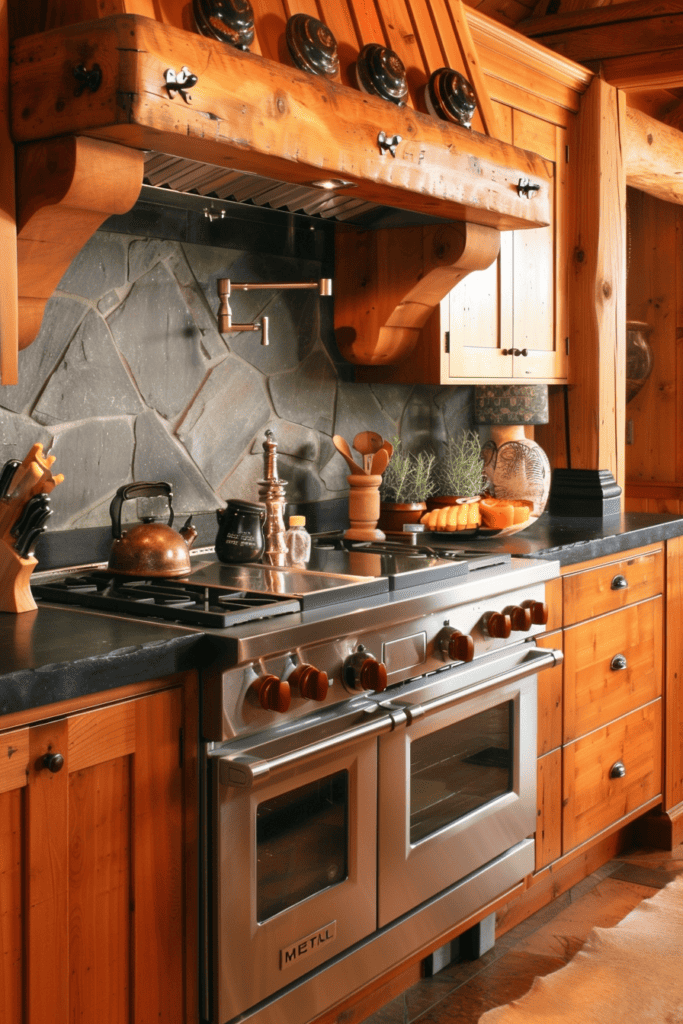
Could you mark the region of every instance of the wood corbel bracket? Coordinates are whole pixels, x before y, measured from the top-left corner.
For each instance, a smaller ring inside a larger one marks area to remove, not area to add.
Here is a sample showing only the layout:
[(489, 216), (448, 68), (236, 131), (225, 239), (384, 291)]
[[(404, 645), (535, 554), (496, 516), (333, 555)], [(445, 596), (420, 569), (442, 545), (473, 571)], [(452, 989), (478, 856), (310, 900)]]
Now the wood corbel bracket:
[(19, 335), (18, 342), (20, 351), (33, 342), (40, 328), (46, 304), (73, 259), (88, 240), (110, 215), (126, 213), (138, 199), (142, 185), (144, 157), (141, 151), (86, 137), (69, 136), (18, 146), (17, 151), (17, 231)]
[(372, 366), (397, 364), (408, 358), (417, 345), (421, 330), (434, 310), (452, 289), (472, 271), (485, 269), (495, 261), (500, 249), (500, 232), (494, 228), (463, 222), (418, 229), (386, 229), (366, 235), (364, 245), (358, 246), (358, 239), (348, 233), (337, 237), (337, 265), (347, 270), (337, 278), (335, 320), (337, 345), (343, 357), (353, 364)]

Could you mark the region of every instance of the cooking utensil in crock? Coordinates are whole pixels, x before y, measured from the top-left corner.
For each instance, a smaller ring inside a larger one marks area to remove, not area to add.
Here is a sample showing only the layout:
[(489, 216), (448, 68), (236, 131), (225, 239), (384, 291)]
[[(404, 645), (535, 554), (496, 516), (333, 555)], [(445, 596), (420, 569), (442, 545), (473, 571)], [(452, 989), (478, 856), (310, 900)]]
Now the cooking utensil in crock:
[(337, 450), (343, 457), (351, 470), (352, 474), (364, 473), (365, 471), (354, 459), (347, 441), (341, 435), (334, 435), (332, 439), (334, 445)]
[[(197, 535), (190, 516), (179, 533), (173, 529), (172, 489), (170, 483), (162, 482), (138, 482), (119, 487), (110, 505), (113, 541), (107, 569), (117, 574), (134, 576), (175, 577), (187, 575), (190, 571), (189, 549)], [(167, 496), (169, 508), (169, 519), (167, 524), (153, 522), (144, 518), (142, 522), (125, 531), (121, 530), (121, 514), (123, 502), (130, 499), (157, 496)]]
[(371, 431), (362, 431), (355, 436), (352, 443), (353, 449), (362, 456), (364, 469), (367, 473), (371, 472), (372, 456), (382, 447), (383, 439), (378, 433)]
[(371, 469), (370, 471), (372, 475), (382, 475), (388, 464), (390, 457), (389, 452), (384, 448), (380, 448), (375, 454), (371, 456)]

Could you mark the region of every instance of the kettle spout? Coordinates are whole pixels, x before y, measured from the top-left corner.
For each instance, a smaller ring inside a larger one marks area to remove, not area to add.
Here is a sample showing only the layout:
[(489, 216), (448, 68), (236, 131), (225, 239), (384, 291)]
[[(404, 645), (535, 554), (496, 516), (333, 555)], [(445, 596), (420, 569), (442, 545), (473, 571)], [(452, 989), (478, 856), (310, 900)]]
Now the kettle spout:
[(188, 549), (191, 548), (198, 534), (197, 530), (192, 524), (193, 515), (190, 515), (180, 531), (180, 535), (186, 542)]

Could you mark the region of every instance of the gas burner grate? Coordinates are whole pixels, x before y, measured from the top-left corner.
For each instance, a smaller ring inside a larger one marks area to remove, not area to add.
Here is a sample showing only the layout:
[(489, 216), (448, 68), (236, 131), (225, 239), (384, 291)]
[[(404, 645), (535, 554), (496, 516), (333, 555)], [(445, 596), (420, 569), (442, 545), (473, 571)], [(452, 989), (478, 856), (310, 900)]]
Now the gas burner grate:
[(43, 583), (32, 583), (32, 591), (35, 598), (50, 603), (73, 604), (97, 610), (116, 612), (137, 617), (158, 618), (174, 622), (217, 628), (225, 628), (249, 622), (300, 611), (299, 600), (273, 595), (261, 594), (194, 584), (184, 580), (143, 577), (134, 579), (124, 578), (105, 572), (94, 571), (83, 575), (69, 576)]

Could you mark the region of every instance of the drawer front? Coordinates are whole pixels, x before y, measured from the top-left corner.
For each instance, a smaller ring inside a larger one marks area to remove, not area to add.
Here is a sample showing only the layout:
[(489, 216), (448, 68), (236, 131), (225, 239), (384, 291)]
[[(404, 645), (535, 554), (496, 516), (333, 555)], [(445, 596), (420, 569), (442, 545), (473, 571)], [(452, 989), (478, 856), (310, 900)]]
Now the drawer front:
[[(564, 772), (563, 783), (563, 853), (567, 852), (600, 832), (661, 793), (661, 700), (658, 700), (564, 747), (563, 755)], [(626, 768), (623, 777), (612, 777), (618, 762)]]
[(663, 598), (659, 596), (566, 629), (564, 636), (564, 675), (565, 681), (563, 742), (567, 743), (657, 698), (662, 695)]
[(661, 593), (664, 589), (664, 561), (663, 548), (640, 554), (572, 574), (563, 576), (564, 626), (592, 618)]

